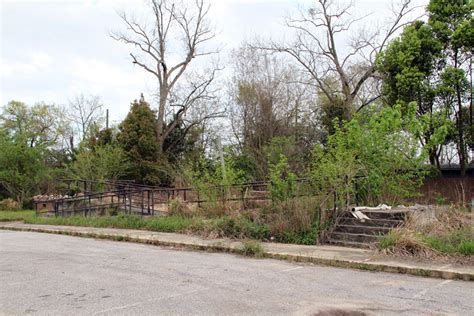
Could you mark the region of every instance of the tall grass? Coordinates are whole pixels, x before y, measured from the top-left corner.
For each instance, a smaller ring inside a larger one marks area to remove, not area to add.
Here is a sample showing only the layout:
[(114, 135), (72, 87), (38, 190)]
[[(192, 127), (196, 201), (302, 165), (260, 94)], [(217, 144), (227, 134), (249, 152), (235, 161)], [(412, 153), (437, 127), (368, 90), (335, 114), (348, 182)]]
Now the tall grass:
[(474, 236), (472, 222), (472, 214), (464, 213), (454, 209), (438, 213), (433, 221), (426, 223), (420, 223), (415, 219), (409, 219), (405, 226), (392, 231), (381, 239), (379, 243), (379, 248), (387, 252), (407, 255), (421, 255), (430, 256), (435, 255), (474, 256)]
[(26, 223), (55, 225), (78, 226), (111, 228), (134, 229), (140, 229), (165, 232), (180, 232), (184, 231), (192, 225), (193, 220), (176, 216), (163, 217), (145, 218), (138, 216), (121, 214), (117, 216), (108, 216), (86, 217), (82, 216), (62, 217), (37, 217), (24, 219)]
[(31, 219), (36, 217), (36, 212), (31, 210), (18, 210), (16, 211), (0, 211), (0, 221), (21, 221), (27, 219)]
[[(249, 210), (240, 210), (230, 203), (212, 206), (207, 205), (197, 210), (191, 210), (186, 204), (179, 200), (173, 200), (170, 206), (170, 215), (165, 217), (143, 217), (125, 214), (87, 217), (82, 216), (62, 217), (36, 217), (34, 212), (26, 213), (16, 217), (11, 216), (5, 217), (11, 220), (23, 220), (27, 223), (36, 224), (79, 226), (146, 230), (164, 232), (190, 233), (213, 238), (219, 238), (224, 237), (236, 239), (270, 241), (301, 244), (315, 244), (323, 226), (320, 222), (319, 197), (298, 197), (275, 202)], [(219, 210), (215, 210), (211, 207), (220, 208)]]

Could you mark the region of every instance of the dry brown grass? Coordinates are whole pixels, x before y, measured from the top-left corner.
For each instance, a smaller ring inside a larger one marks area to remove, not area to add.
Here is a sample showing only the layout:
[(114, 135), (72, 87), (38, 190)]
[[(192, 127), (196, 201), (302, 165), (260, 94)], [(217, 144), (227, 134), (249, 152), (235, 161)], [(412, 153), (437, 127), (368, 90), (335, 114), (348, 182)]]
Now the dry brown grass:
[(462, 263), (474, 263), (474, 259), (472, 255), (461, 255), (457, 249), (458, 243), (471, 243), (474, 238), (473, 225), (473, 214), (461, 211), (455, 207), (439, 209), (433, 208), (427, 211), (432, 213), (420, 215), (416, 213), (408, 219), (404, 226), (398, 228), (393, 230), (380, 241), (380, 247), (384, 253), (399, 256), (414, 256), (418, 258), (433, 259), (441, 261), (454, 261)]

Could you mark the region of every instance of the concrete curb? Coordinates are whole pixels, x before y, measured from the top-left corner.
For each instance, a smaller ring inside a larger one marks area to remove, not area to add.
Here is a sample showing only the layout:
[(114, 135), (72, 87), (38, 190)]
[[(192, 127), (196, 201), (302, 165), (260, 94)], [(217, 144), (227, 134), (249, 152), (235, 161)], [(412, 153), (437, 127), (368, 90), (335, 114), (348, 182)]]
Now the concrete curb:
[[(370, 271), (375, 271), (391, 273), (407, 274), (417, 276), (455, 280), (474, 281), (474, 272), (470, 272), (431, 268), (420, 266), (411, 266), (404, 264), (397, 264), (374, 261), (370, 262), (358, 260), (351, 260), (336, 258), (329, 259), (319, 256), (289, 253), (273, 251), (268, 249), (264, 245), (264, 251), (261, 257), (298, 262), (310, 263), (334, 267), (347, 268)], [(54, 229), (31, 227), (22, 227), (6, 226), (0, 224), (0, 229), (6, 230), (45, 233), (65, 235), (80, 237), (103, 239), (132, 242), (159, 246), (193, 250), (223, 252), (241, 254), (241, 242), (232, 242), (232, 241), (208, 243), (209, 242), (195, 243), (187, 242), (167, 241), (154, 238), (147, 238), (143, 236), (132, 236), (120, 233), (103, 233), (79, 231), (73, 231), (72, 227), (77, 228), (76, 226), (66, 227), (59, 229)]]

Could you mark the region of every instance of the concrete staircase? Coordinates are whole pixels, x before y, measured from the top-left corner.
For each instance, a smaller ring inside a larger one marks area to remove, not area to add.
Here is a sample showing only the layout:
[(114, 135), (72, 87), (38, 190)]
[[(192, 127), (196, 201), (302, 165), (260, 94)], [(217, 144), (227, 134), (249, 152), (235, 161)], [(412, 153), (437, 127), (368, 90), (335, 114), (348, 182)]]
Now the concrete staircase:
[(333, 229), (329, 234), (326, 240), (329, 244), (348, 247), (368, 248), (379, 240), (382, 236), (386, 234), (391, 230), (403, 224), (406, 219), (407, 214), (405, 210), (362, 210), (361, 212), (370, 218), (362, 221), (356, 218), (348, 210), (339, 216)]

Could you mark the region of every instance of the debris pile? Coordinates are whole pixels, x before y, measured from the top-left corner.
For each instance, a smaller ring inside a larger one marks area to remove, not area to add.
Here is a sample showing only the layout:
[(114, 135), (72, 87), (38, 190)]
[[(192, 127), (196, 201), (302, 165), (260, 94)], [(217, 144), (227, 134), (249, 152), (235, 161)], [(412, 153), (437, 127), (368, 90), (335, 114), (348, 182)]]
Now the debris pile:
[(48, 195), (37, 195), (33, 197), (33, 201), (38, 202), (44, 202), (70, 198), (71, 197), (67, 195), (55, 194), (52, 194)]

